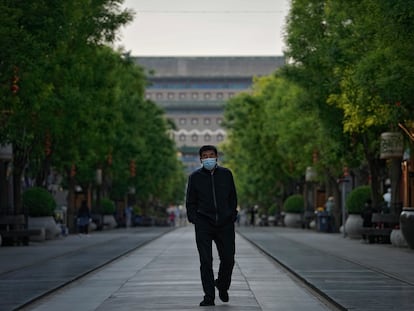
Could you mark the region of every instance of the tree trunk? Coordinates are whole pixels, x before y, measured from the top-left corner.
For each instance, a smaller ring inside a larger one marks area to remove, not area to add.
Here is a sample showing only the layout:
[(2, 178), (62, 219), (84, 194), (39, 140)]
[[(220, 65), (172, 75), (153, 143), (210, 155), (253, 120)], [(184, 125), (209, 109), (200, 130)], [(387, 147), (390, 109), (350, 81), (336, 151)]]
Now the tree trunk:
[(75, 204), (76, 204), (75, 195), (75, 179), (72, 175), (71, 177), (70, 167), (67, 172), (68, 184), (68, 197), (67, 218), (67, 224), (69, 231), (70, 232), (74, 232), (76, 231), (75, 224), (75, 213), (76, 209)]
[(363, 145), (364, 149), (365, 157), (367, 161), (370, 175), (370, 181), (372, 193), (372, 206), (376, 208), (380, 207), (383, 200), (381, 192), (380, 194), (381, 186), (381, 178), (380, 174), (381, 168), (381, 162), (379, 158), (375, 156), (375, 154), (370, 150), (369, 143), (367, 137), (363, 134)]
[(21, 195), (22, 195), (22, 179), (24, 171), (27, 161), (27, 152), (23, 149), (18, 146), (14, 145), (13, 148), (13, 191), (14, 213), (17, 214), (25, 213), (29, 212), (23, 210)]
[(340, 191), (338, 182), (336, 177), (332, 176), (328, 173), (327, 175), (326, 194), (328, 199), (328, 196), (333, 196), (334, 198), (334, 203), (333, 216), (334, 218), (333, 223), (335, 232), (338, 232), (340, 227), (342, 224), (342, 214), (341, 197), (341, 193)]
[(391, 161), (390, 177), (391, 181), (391, 212), (395, 215), (399, 215), (402, 211), (402, 204), (400, 194), (401, 177), (402, 173), (401, 166), (401, 158), (392, 158)]

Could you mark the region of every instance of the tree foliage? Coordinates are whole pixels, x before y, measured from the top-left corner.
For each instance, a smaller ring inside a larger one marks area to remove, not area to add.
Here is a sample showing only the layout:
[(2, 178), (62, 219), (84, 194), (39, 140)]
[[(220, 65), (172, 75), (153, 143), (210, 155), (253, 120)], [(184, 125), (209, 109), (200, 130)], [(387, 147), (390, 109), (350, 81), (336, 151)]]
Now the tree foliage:
[[(0, 143), (12, 143), (14, 156), (15, 205), (19, 206), (21, 176), (32, 180), (39, 186), (46, 187), (51, 168), (88, 190), (96, 183), (96, 169), (102, 169), (104, 173), (103, 191), (111, 194), (112, 188), (125, 195), (130, 187), (138, 188), (137, 195), (143, 200), (153, 197), (166, 203), (178, 199), (177, 191), (181, 197), (184, 186), (184, 178), (181, 164), (177, 159), (175, 146), (168, 134), (169, 126), (162, 111), (152, 102), (145, 100), (144, 91), (147, 81), (142, 69), (132, 62), (124, 51), (115, 51), (108, 46), (116, 40), (118, 29), (133, 19), (133, 11), (121, 8), (122, 0), (103, 0), (88, 2), (78, 0), (60, 1), (2, 1), (0, 5), (1, 26), (0, 79)], [(134, 177), (130, 171), (131, 160), (137, 164), (137, 173)]]

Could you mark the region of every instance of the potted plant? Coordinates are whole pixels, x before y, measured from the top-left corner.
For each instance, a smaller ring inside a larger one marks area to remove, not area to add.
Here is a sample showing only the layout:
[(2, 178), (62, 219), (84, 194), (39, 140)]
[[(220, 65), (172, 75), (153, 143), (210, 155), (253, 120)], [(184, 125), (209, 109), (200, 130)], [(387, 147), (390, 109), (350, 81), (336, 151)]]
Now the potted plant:
[(284, 221), (286, 226), (289, 227), (301, 227), (302, 223), (302, 215), (304, 211), (304, 199), (302, 195), (298, 194), (295, 194), (290, 196), (284, 201), (283, 208), (285, 215)]
[(118, 225), (114, 216), (116, 209), (116, 207), (113, 201), (107, 198), (103, 198), (100, 203), (101, 204), (101, 208), (103, 215), (103, 224), (104, 228), (105, 226), (112, 230), (114, 228)]
[(274, 203), (269, 207), (268, 212), (268, 221), (269, 225), (276, 225), (275, 223), (276, 219), (277, 205)]
[(354, 188), (349, 194), (346, 200), (345, 205), (348, 215), (345, 224), (345, 231), (348, 237), (352, 239), (358, 239), (362, 237), (363, 225), (363, 218), (361, 217), (361, 213), (365, 205), (371, 198), (371, 190), (370, 186), (365, 185)]
[(28, 221), (28, 229), (39, 229), (45, 232), (38, 235), (40, 236), (33, 236), (32, 240), (37, 240), (52, 239), (57, 237), (60, 235), (61, 231), (53, 216), (56, 207), (56, 203), (52, 195), (46, 189), (39, 187), (33, 187), (26, 190), (22, 195), (22, 200), (23, 208), (27, 211), (29, 216)]

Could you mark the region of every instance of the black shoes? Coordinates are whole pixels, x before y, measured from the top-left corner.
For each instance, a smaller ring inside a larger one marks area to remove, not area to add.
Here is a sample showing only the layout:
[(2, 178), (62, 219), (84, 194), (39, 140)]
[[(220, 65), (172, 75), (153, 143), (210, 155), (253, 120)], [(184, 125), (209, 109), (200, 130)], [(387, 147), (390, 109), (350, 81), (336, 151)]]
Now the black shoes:
[(220, 289), (218, 286), (218, 283), (216, 279), (215, 282), (215, 287), (218, 289), (219, 293), (219, 298), (224, 302), (228, 302), (229, 300), (229, 298), (228, 291), (224, 289)]
[(213, 306), (215, 305), (214, 300), (205, 299), (204, 297), (204, 300), (200, 302), (200, 304), (198, 305), (203, 306)]

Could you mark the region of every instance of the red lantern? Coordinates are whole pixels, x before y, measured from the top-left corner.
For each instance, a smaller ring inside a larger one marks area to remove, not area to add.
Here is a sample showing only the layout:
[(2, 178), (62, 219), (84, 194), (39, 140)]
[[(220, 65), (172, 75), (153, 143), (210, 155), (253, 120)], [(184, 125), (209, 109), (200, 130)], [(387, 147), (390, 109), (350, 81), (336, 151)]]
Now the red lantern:
[(131, 160), (130, 163), (130, 175), (131, 177), (135, 177), (136, 175), (136, 165), (134, 160)]
[(110, 154), (112, 153), (108, 154), (107, 158), (107, 162), (110, 167), (112, 165), (113, 157), (112, 159), (112, 154)]
[(13, 94), (17, 94), (17, 93), (19, 90), (19, 86), (15, 84), (14, 83), (11, 87), (11, 90)]
[(344, 177), (348, 177), (349, 175), (349, 168), (346, 166), (344, 166), (343, 169), (343, 175)]
[(76, 174), (76, 168), (75, 164), (72, 164), (71, 167), (70, 173), (70, 177), (74, 177)]
[(51, 139), (49, 131), (47, 134), (46, 132), (45, 145), (45, 155), (48, 156), (51, 154)]
[(14, 70), (14, 76), (12, 77), (12, 81), (11, 90), (13, 94), (17, 94), (17, 93), (19, 90), (18, 81), (19, 83), (18, 68), (19, 67), (15, 67)]

